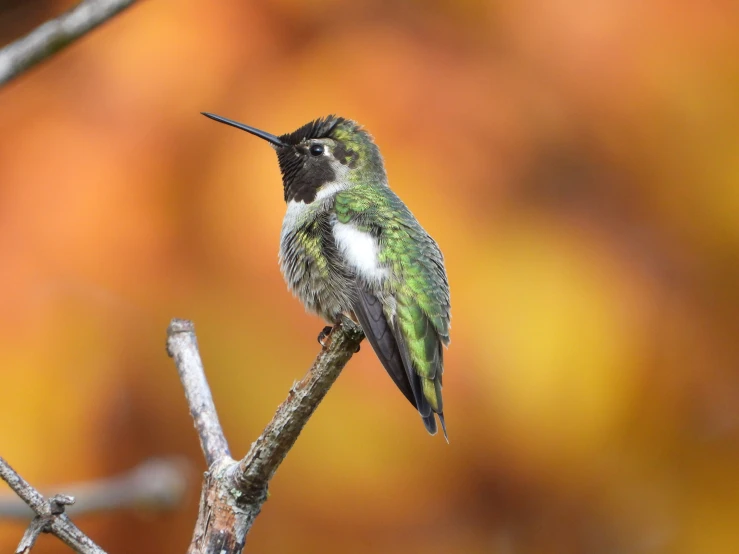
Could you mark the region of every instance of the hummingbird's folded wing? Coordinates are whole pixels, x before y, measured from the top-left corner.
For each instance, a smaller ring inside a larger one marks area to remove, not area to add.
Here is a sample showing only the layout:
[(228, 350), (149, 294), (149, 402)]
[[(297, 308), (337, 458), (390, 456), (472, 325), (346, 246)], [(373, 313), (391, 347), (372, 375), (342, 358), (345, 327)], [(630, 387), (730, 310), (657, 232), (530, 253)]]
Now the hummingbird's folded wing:
[(343, 263), (356, 277), (354, 309), (372, 346), (393, 380), (420, 413), (428, 430), (433, 434), (437, 427), (433, 413), (437, 413), (446, 438), (442, 399), (443, 345), (449, 343), (450, 306), (448, 285), (441, 250), (398, 197), (389, 188), (382, 186), (355, 186), (336, 194), (334, 205), (335, 220), (331, 231)]
[(428, 431), (433, 434), (437, 431), (436, 423), (431, 407), (423, 394), (419, 375), (406, 362), (409, 358), (401, 352), (396, 335), (387, 320), (382, 303), (372, 292), (358, 286), (354, 310), (369, 342), (391, 378), (404, 395), (419, 412)]

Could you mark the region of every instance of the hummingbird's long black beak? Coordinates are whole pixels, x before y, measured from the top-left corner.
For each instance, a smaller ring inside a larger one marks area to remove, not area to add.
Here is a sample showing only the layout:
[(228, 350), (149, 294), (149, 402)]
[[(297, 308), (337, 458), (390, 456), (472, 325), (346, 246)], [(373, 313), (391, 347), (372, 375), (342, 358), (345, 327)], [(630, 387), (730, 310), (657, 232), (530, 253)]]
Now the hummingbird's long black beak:
[(276, 146), (281, 147), (288, 146), (276, 136), (266, 132), (229, 119), (213, 114), (205, 112), (200, 112), (205, 116), (216, 121), (226, 124), (247, 132), (265, 140)]

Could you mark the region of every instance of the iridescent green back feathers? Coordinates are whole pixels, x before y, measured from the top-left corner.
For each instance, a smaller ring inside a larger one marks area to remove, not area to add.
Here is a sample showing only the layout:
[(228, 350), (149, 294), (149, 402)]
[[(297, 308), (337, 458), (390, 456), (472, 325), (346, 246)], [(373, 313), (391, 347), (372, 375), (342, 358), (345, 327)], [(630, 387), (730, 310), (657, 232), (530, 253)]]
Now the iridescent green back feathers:
[[(449, 290), (441, 252), (436, 244), (398, 197), (389, 188), (359, 185), (340, 192), (336, 196), (334, 209), (339, 223), (352, 225), (360, 231), (378, 237), (378, 263), (389, 269), (387, 278), (381, 283), (369, 281), (358, 283), (359, 294), (377, 298), (382, 305), (382, 312), (395, 340), (403, 366), (402, 370), (385, 367), (412, 403), (417, 407), (430, 431), (437, 429), (431, 412), (437, 413), (444, 428), (442, 393), (443, 354), (442, 345), (449, 344), (450, 306)], [(371, 311), (371, 307), (359, 305), (358, 311)], [(408, 383), (406, 389), (397, 382), (403, 378)], [(391, 358), (391, 347), (387, 346), (387, 357)], [(371, 331), (364, 329), (372, 343)], [(382, 346), (373, 344), (376, 350)]]

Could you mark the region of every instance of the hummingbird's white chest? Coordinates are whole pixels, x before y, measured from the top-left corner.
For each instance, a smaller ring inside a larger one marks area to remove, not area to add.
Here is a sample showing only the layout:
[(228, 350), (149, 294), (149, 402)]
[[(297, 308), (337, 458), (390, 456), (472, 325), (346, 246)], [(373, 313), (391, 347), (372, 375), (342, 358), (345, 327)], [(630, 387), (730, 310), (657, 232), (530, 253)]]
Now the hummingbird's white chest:
[(389, 272), (388, 268), (382, 266), (379, 259), (380, 247), (377, 239), (368, 232), (360, 230), (354, 225), (335, 222), (332, 228), (332, 233), (338, 249), (345, 262), (362, 280), (379, 284), (388, 276)]

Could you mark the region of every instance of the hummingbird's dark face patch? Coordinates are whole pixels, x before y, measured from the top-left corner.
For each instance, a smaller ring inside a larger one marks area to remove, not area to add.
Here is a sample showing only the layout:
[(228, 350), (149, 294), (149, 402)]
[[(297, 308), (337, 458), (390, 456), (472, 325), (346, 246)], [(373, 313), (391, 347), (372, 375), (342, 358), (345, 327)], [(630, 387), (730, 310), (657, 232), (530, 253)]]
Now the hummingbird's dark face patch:
[(354, 122), (338, 116), (331, 115), (310, 122), (293, 132), (282, 135), (278, 138), (284, 145), (276, 148), (283, 179), (284, 195), (287, 202), (294, 200), (299, 202), (310, 203), (314, 201), (321, 186), (337, 180), (336, 171), (343, 172), (341, 164), (349, 169), (356, 169), (360, 162), (360, 153), (357, 149), (358, 144), (355, 139), (358, 135), (371, 145), (371, 138)]
[(308, 204), (313, 202), (320, 187), (327, 183), (335, 181), (336, 175), (331, 165), (331, 159), (329, 155), (311, 153), (311, 147), (319, 143), (304, 143), (299, 145), (281, 147), (277, 149), (278, 159), (282, 175), (285, 201), (288, 202), (292, 200)]

